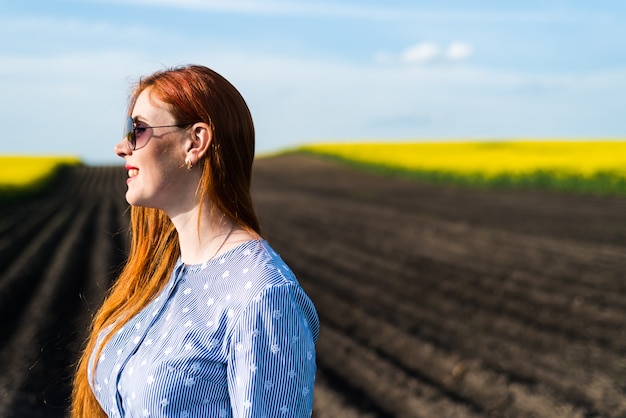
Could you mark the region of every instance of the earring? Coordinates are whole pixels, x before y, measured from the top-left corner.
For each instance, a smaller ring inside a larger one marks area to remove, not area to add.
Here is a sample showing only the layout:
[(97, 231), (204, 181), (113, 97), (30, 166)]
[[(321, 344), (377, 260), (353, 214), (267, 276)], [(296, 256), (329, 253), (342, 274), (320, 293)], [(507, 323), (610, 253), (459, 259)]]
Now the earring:
[(188, 172), (189, 171), (191, 170), (193, 166), (191, 160), (192, 159), (187, 158), (185, 161), (187, 168)]

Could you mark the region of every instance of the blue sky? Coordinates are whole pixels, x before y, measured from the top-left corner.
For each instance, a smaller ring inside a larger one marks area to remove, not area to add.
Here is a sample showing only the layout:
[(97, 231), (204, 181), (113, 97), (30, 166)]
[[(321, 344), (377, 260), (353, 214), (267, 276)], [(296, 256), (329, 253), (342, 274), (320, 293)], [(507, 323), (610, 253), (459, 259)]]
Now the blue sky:
[(571, 138), (626, 137), (626, 1), (504, 1), (335, 0), (94, 0), (16, 1), (0, 0), (0, 153), (76, 154), (89, 163), (119, 162), (111, 149), (120, 138), (129, 87), (139, 76), (168, 67), (189, 63), (203, 64), (215, 69), (237, 86), (250, 106), (257, 130), (257, 153), (267, 153), (311, 142), (361, 140), (397, 140), (504, 139), (550, 137)]

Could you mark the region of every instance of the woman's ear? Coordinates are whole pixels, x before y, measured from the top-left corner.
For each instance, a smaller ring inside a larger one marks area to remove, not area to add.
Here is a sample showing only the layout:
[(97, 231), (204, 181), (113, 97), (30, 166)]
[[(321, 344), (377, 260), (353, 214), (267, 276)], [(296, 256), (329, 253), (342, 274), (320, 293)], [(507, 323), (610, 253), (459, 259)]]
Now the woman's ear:
[(191, 135), (186, 144), (186, 157), (193, 165), (197, 165), (200, 160), (205, 156), (208, 151), (212, 139), (213, 133), (209, 125), (203, 122), (200, 122), (193, 125), (191, 129)]

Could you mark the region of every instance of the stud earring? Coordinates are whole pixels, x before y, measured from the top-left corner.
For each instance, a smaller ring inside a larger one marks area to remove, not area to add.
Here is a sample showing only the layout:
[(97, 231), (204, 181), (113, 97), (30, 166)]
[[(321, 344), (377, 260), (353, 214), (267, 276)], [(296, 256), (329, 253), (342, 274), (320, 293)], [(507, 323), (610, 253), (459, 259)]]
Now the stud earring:
[(188, 157), (185, 161), (188, 172), (189, 171), (191, 170), (193, 166), (191, 161)]

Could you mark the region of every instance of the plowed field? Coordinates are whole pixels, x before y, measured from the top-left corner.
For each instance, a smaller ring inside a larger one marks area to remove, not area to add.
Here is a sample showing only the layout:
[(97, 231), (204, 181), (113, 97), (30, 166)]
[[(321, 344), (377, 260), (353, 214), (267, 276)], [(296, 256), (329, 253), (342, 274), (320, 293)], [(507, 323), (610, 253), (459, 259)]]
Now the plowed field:
[[(318, 348), (318, 373), (313, 416), (319, 417), (626, 417), (626, 199), (514, 191), (481, 191), (429, 185), (365, 173), (311, 157), (293, 155), (259, 159), (255, 164), (253, 192), (266, 236), (293, 269), (318, 308), (322, 326)], [(0, 209), (0, 417), (63, 417), (66, 411), (72, 364), (89, 318), (122, 261), (126, 244), (125, 170), (120, 167), (78, 167), (67, 171), (60, 185), (44, 197)]]

